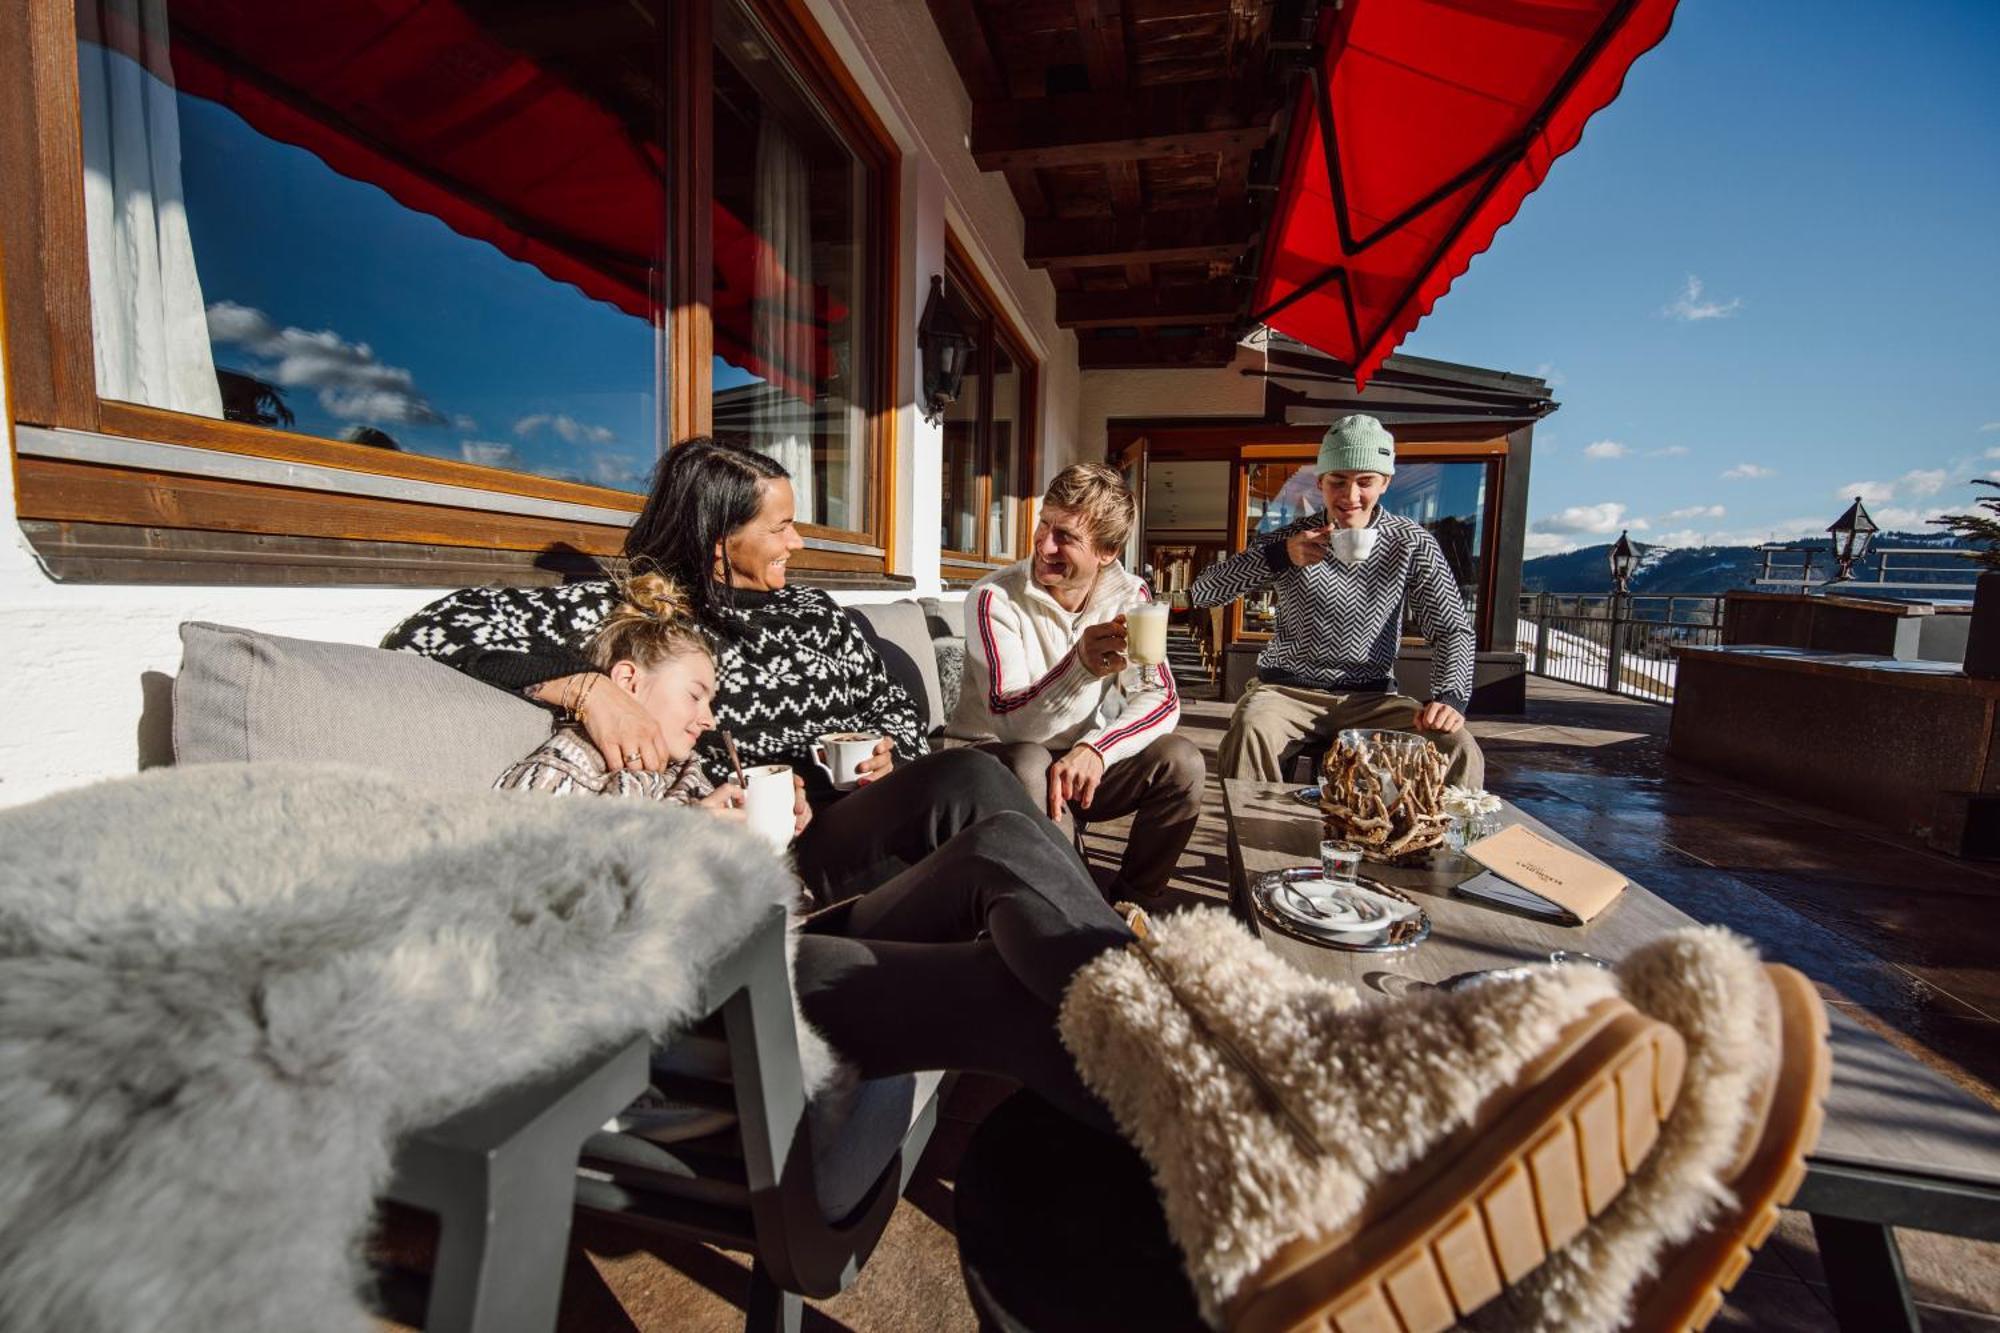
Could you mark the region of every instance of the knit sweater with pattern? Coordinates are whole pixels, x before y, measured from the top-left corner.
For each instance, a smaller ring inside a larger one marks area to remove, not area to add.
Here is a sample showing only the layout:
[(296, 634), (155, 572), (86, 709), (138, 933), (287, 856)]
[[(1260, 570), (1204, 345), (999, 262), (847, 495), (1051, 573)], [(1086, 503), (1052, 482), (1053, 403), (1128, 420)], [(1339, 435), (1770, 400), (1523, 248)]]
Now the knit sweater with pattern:
[(1333, 692), (1395, 691), (1394, 672), (1406, 605), (1434, 651), (1430, 697), (1465, 713), (1472, 689), (1476, 651), (1473, 629), (1455, 579), (1435, 538), (1418, 522), (1377, 509), (1372, 524), (1379, 534), (1370, 556), (1351, 566), (1331, 557), (1313, 566), (1293, 566), (1285, 545), (1290, 536), (1327, 525), (1324, 513), (1311, 512), (1203, 572), (1193, 583), (1190, 602), (1197, 607), (1218, 607), (1272, 583), (1278, 596), (1275, 636), (1258, 658), (1260, 680)]
[[(925, 726), (908, 694), (892, 679), (879, 655), (844, 611), (822, 590), (790, 584), (774, 592), (734, 590), (735, 606), (718, 607), (717, 692), (712, 705), (718, 724), (697, 747), (710, 773), (730, 770), (719, 732), (730, 732), (745, 764), (786, 763), (807, 780), (809, 795), (825, 796), (831, 786), (810, 756), (818, 736), (833, 731), (875, 731), (891, 738), (899, 759), (913, 759), (928, 752)], [(426, 655), (500, 688), (518, 690), (562, 676), (596, 670), (585, 653), (590, 637), (614, 604), (615, 584), (594, 579), (551, 588), (467, 588), (430, 604), (390, 631), (382, 646)]]

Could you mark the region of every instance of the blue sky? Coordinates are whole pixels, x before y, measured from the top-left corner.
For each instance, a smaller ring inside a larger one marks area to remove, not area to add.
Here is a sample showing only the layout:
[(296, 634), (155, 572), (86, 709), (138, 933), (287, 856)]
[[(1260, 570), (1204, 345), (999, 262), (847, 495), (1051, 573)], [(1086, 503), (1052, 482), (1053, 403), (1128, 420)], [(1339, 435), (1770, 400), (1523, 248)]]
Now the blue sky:
[(2000, 3), (1930, 0), (1894, 7), (1843, 0), (1682, 0), (1668, 38), (1636, 64), (1624, 90), (1401, 349), (1409, 353), (1548, 376), (1563, 407), (1539, 427), (1530, 505), (1530, 555), (1611, 541), (1628, 525), (1637, 539), (1683, 546), (1822, 532), (1858, 490), (1884, 527), (1907, 526), (1971, 499), (1970, 477), (2000, 474), (2000, 66)]

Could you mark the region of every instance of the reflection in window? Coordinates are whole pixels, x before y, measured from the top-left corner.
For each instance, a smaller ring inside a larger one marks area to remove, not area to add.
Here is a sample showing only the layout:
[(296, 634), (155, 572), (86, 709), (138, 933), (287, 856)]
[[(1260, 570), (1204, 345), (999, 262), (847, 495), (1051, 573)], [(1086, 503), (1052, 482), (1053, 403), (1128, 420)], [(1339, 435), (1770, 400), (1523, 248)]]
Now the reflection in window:
[(974, 339), (958, 395), (946, 410), (943, 423), (943, 549), (971, 553), (978, 553), (979, 481), (982, 470), (980, 422), (984, 400), (985, 324), (981, 314), (970, 304), (961, 285), (948, 280), (944, 297), (963, 330)]
[(1462, 597), (1475, 626), (1478, 622), (1478, 599), (1483, 573), (1484, 516), (1488, 465), (1482, 462), (1452, 462), (1444, 463), (1401, 463), (1381, 502), (1382, 509), (1414, 520), (1426, 527), (1437, 540), (1458, 583)]
[(1020, 505), (1028, 462), (1032, 364), (997, 327), (999, 322), (953, 265), (947, 268), (944, 298), (972, 343), (959, 395), (944, 413), (941, 546), (946, 551), (980, 560), (1009, 561), (1021, 554)]
[(855, 531), (868, 527), (864, 424), (859, 400), (868, 369), (857, 359), (865, 302), (870, 173), (747, 13), (730, 0), (715, 5), (713, 255), (714, 427), (717, 437), (743, 443), (773, 457), (792, 472), (799, 520)]
[(991, 483), (988, 504), (987, 552), (994, 558), (1004, 558), (1015, 553), (1020, 489), (1019, 465), (1019, 423), (1022, 413), (1022, 377), (1019, 366), (1002, 342), (996, 342), (992, 360), (992, 418), (989, 438)]
[(662, 48), (656, 24), (621, 0), (583, 0), (558, 25), (526, 24), (458, 5), (376, 8), (313, 1), (252, 7), (220, 0), (79, 0), (80, 109), (97, 383), (102, 397), (522, 472), (643, 492), (657, 449), (665, 162), (656, 130)]

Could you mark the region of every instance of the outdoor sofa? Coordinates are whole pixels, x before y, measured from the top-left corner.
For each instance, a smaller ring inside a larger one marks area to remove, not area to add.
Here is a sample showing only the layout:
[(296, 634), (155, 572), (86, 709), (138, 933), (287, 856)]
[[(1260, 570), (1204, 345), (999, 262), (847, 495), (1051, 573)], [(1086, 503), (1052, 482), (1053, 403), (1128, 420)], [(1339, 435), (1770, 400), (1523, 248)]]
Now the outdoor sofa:
[[(388, 1276), (383, 1289), (387, 1311), (437, 1329), (548, 1329), (554, 1322), (571, 1210), (578, 1206), (662, 1232), (750, 1252), (754, 1260), (747, 1323), (751, 1329), (797, 1329), (804, 1296), (830, 1296), (852, 1282), (885, 1227), (934, 1126), (943, 1079), (938, 1073), (865, 1082), (831, 1109), (806, 1103), (792, 1016), (782, 920), (777, 918), (715, 967), (707, 1023), (656, 1051), (642, 1041), (580, 1055), (576, 1067), (411, 1138), (400, 1154), (391, 1198), (439, 1215), (438, 1261), (428, 1285)], [(552, 724), (548, 711), (412, 654), (273, 636), (239, 628), (191, 622), (182, 626), (183, 661), (170, 693), (171, 717), (149, 719), (149, 730), (172, 735), (172, 763), (331, 761), (360, 765), (443, 789), (484, 790), (505, 766), (538, 745)], [(849, 608), (936, 734), (949, 712), (962, 656), (957, 605), (900, 601)], [(737, 1125), (704, 1138), (664, 1145), (595, 1128), (649, 1081), (676, 1099), (734, 1111)]]

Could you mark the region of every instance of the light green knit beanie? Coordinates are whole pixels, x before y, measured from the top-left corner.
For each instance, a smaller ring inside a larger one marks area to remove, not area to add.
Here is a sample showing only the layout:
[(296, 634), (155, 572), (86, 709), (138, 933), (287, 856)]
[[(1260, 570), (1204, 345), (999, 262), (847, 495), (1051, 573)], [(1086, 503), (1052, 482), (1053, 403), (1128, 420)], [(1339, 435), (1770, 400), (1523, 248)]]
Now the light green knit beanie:
[(1321, 441), (1316, 470), (1321, 474), (1338, 471), (1371, 471), (1393, 476), (1395, 469), (1394, 439), (1378, 419), (1368, 415), (1354, 414), (1339, 419), (1328, 428)]

